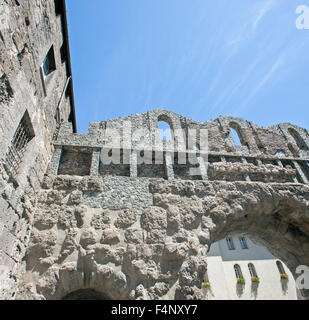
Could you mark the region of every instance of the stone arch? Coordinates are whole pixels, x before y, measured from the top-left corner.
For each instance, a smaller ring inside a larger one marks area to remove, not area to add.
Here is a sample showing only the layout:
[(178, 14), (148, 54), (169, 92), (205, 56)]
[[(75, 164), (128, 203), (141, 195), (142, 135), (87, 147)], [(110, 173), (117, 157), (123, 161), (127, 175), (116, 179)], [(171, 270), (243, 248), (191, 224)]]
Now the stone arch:
[(169, 129), (170, 137), (170, 139), (166, 139), (172, 141), (174, 140), (174, 128), (172, 120), (168, 115), (164, 114), (160, 114), (157, 119), (157, 128), (160, 128), (160, 125), (158, 124), (162, 123), (166, 124)]
[[(309, 256), (308, 252), (309, 244), (308, 228), (309, 230), (308, 211), (308, 207), (294, 200), (288, 200), (285, 196), (270, 203), (262, 201), (258, 203), (251, 202), (241, 214), (238, 210), (232, 211), (226, 220), (216, 223), (217, 229), (212, 233), (209, 245), (228, 236), (242, 234), (249, 238), (256, 244), (265, 248), (274, 256), (285, 264), (292, 273), (295, 280), (300, 275), (296, 273), (296, 268), (301, 265), (309, 266)], [(299, 293), (308, 298), (308, 290), (304, 290)], [(262, 191), (259, 198), (262, 198), (266, 195)], [(301, 219), (298, 222), (297, 218)]]
[[(37, 235), (33, 233), (28, 253), (36, 261), (38, 266), (45, 269), (37, 276), (28, 263), (28, 286), (22, 285), (22, 290), (30, 285), (36, 288), (38, 296), (50, 300), (59, 300), (76, 291), (90, 289), (117, 300), (166, 298), (171, 299), (202, 299), (201, 288), (207, 268), (207, 250), (211, 244), (233, 233), (249, 235), (250, 239), (265, 247), (275, 256), (287, 265), (296, 278), (296, 268), (300, 265), (309, 266), (309, 186), (301, 184), (268, 184), (253, 182), (188, 181), (184, 180), (168, 182), (162, 179), (150, 179), (148, 189), (153, 199), (153, 204), (137, 211), (103, 211), (82, 206), (75, 209), (90, 221), (94, 222), (91, 229), (88, 225), (76, 225), (76, 230), (71, 230), (63, 241), (54, 241), (50, 231), (43, 230)], [(34, 227), (39, 226), (40, 216), (45, 220), (51, 219), (52, 210), (39, 212)], [(76, 218), (74, 214), (68, 218), (68, 228), (74, 227)], [(59, 205), (59, 218), (63, 219), (62, 215), (67, 207)], [(134, 215), (133, 221), (122, 220), (130, 214)], [(51, 220), (47, 227), (54, 229), (55, 220)], [(104, 218), (102, 217), (117, 217), (116, 223)], [(48, 249), (47, 256), (37, 249)]]
[[(244, 140), (243, 133), (240, 125), (237, 123), (233, 121), (229, 123), (230, 131), (231, 136), (232, 136), (234, 143), (235, 146), (246, 146), (246, 144)], [(234, 131), (234, 135), (233, 133)]]
[(298, 147), (302, 150), (308, 151), (309, 149), (307, 145), (299, 133), (293, 128), (289, 128), (288, 131), (289, 133), (292, 137)]
[[(301, 265), (309, 266), (309, 224), (308, 187), (292, 185), (284, 185), (276, 184), (268, 185), (257, 183), (230, 183), (210, 182), (192, 183), (181, 182), (176, 185), (157, 187), (155, 196), (157, 205), (167, 207), (167, 212), (172, 214), (174, 224), (176, 211), (183, 216), (184, 223), (190, 222), (186, 228), (188, 230), (197, 230), (201, 222), (201, 233), (197, 233), (200, 245), (205, 244), (208, 249), (214, 243), (225, 238), (229, 235), (241, 234), (247, 236), (258, 245), (265, 247), (272, 255), (283, 261), (291, 271), (295, 279), (299, 276), (296, 272), (296, 268)], [(200, 262), (195, 265), (202, 265), (203, 257), (203, 248), (198, 246), (196, 257)], [(185, 282), (180, 284), (179, 290), (183, 296), (188, 295)], [(203, 274), (198, 281), (203, 283)], [(196, 266), (196, 278), (199, 270)], [(179, 225), (183, 224), (180, 220)], [(205, 256), (207, 261), (207, 252)]]
[(78, 290), (71, 293), (62, 298), (62, 300), (109, 300), (108, 298), (101, 293), (96, 291), (97, 290), (89, 289), (80, 289), (82, 290)]

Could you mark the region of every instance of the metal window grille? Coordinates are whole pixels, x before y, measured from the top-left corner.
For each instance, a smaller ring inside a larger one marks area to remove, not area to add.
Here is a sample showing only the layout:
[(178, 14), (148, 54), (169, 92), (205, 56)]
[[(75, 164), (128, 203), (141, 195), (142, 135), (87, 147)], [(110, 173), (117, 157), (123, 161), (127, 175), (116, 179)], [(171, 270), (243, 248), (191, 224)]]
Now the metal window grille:
[(16, 174), (20, 164), (23, 158), (24, 153), (28, 143), (34, 137), (33, 130), (27, 111), (19, 124), (17, 129), (9, 146), (5, 157), (6, 163), (10, 172), (14, 175)]

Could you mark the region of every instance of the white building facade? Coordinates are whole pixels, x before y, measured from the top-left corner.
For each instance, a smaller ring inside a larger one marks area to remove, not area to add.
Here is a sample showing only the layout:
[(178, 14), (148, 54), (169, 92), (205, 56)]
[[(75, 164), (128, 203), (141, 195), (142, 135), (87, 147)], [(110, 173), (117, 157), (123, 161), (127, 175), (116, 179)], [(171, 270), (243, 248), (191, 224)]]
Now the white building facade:
[(264, 248), (256, 245), (248, 238), (241, 235), (234, 235), (217, 242), (212, 245), (208, 254), (208, 269), (203, 286), (204, 295), (206, 300), (297, 300), (297, 293), (296, 284), (292, 274), (285, 264), (272, 255)]

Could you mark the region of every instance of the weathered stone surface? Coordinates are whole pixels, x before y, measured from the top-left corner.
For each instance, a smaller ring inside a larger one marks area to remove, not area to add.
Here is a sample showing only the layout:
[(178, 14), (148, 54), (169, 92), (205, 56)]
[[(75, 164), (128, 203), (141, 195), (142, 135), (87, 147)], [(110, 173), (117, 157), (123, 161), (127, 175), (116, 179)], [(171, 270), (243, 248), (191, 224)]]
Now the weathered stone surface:
[(119, 243), (120, 242), (119, 231), (118, 231), (115, 229), (105, 229), (103, 232), (103, 237), (102, 235), (101, 243), (106, 244), (114, 245)]
[[(125, 209), (121, 210), (95, 209), (89, 207), (83, 202), (78, 206), (56, 203), (51, 211), (48, 198), (41, 203), (35, 221), (34, 230), (27, 258), (27, 271), (33, 268), (43, 276), (44, 282), (32, 280), (31, 291), (34, 299), (38, 297), (57, 299), (69, 293), (68, 289), (63, 287), (63, 280), (55, 281), (53, 270), (63, 270), (66, 264), (75, 261), (84, 272), (84, 279), (81, 283), (87, 283), (111, 298), (122, 299), (202, 299), (201, 286), (207, 265), (207, 251), (212, 242), (235, 230), (249, 233), (257, 241), (265, 246), (289, 265), (292, 269), (300, 263), (309, 263), (306, 253), (309, 242), (307, 224), (309, 213), (308, 187), (300, 184), (275, 184), (236, 182), (207, 183), (180, 181), (169, 182), (153, 179), (150, 184), (155, 204), (141, 211)], [(40, 264), (33, 265), (37, 256), (41, 257)], [(47, 211), (46, 222), (41, 219)], [(79, 224), (75, 212), (79, 211)], [(76, 284), (80, 276), (76, 273)], [(290, 229), (292, 224), (298, 228)], [(28, 298), (32, 295), (27, 291)]]
[[(75, 126), (71, 72), (67, 51), (65, 18), (61, 1), (48, 0), (26, 1), (4, 0), (1, 4), (0, 62), (0, 256), (0, 299), (61, 299), (79, 290), (94, 288), (109, 299), (202, 299), (201, 285), (206, 267), (207, 250), (211, 243), (235, 231), (246, 233), (256, 242), (263, 245), (288, 265), (293, 273), (297, 265), (309, 265), (308, 249), (309, 245), (309, 131), (291, 124), (281, 124), (265, 129), (243, 119), (227, 117), (205, 122), (197, 122), (166, 110), (154, 110), (141, 114), (90, 124), (88, 134), (73, 134)], [(196, 146), (181, 148), (181, 137), (166, 143), (160, 150), (163, 162), (159, 164), (144, 164), (139, 162), (147, 149), (151, 150), (159, 136), (158, 121), (166, 121), (174, 131), (195, 129), (197, 133)], [(30, 139), (16, 173), (8, 159), (8, 148), (22, 120), (26, 121)], [(124, 133), (120, 140), (122, 159), (130, 159), (129, 163), (105, 165), (102, 160), (103, 149), (112, 139), (107, 129), (114, 129)], [(45, 77), (40, 67), (50, 50), (54, 51), (56, 70)], [(145, 128), (143, 151), (132, 137), (136, 128)], [(205, 155), (201, 149), (203, 129), (208, 130), (209, 153)], [(181, 154), (198, 162), (184, 164), (172, 163)], [(235, 146), (230, 129), (236, 129), (243, 146)], [(132, 126), (132, 133), (125, 133), (124, 127), (129, 120)], [(192, 175), (192, 169), (199, 169), (200, 173)]]
[(140, 213), (136, 210), (132, 209), (133, 210), (123, 210), (123, 211), (119, 213), (117, 220), (115, 223), (115, 226), (120, 229), (126, 229), (130, 227), (137, 221), (137, 217), (139, 214)]

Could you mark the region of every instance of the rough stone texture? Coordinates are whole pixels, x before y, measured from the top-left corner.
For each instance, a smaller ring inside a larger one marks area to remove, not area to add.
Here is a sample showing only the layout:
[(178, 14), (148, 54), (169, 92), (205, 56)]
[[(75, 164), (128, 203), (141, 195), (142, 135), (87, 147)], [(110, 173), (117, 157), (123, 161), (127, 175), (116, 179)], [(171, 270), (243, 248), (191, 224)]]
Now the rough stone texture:
[[(234, 232), (248, 233), (250, 238), (269, 249), (271, 253), (285, 262), (293, 273), (299, 264), (309, 265), (309, 212), (308, 161), (306, 148), (309, 144), (307, 130), (299, 128), (300, 136), (294, 135), (294, 145), (286, 137), (282, 128), (288, 126), (287, 133), (296, 126), (284, 125), (264, 129), (244, 120), (227, 117), (204, 123), (197, 123), (166, 110), (155, 110), (144, 114), (90, 124), (88, 135), (71, 134), (67, 124), (62, 125), (55, 145), (62, 150), (66, 150), (66, 159), (72, 166), (65, 175), (59, 175), (66, 170), (51, 170), (44, 178), (32, 235), (25, 262), (26, 271), (20, 284), (19, 299), (58, 299), (75, 295), (82, 290), (93, 290), (108, 299), (203, 299), (201, 287), (207, 267), (207, 251), (212, 243)], [(178, 141), (163, 144), (160, 150), (163, 162), (159, 164), (142, 164), (141, 159), (146, 156), (146, 147), (153, 149), (148, 154), (147, 161), (154, 161), (153, 152), (156, 148), (157, 120), (167, 121), (173, 130), (195, 128), (197, 132), (204, 128), (209, 129), (209, 155), (205, 154), (204, 150), (181, 148)], [(149, 128), (143, 135), (146, 146), (144, 151), (134, 141), (134, 134), (123, 134), (123, 146), (116, 145), (114, 151), (120, 155), (121, 163), (103, 164), (104, 152), (113, 137), (108, 135), (109, 128), (123, 130), (129, 119), (133, 129)], [(94, 176), (85, 176), (84, 166), (78, 161), (73, 167), (77, 152), (93, 156), (92, 160), (87, 160), (87, 167)], [(236, 146), (230, 135), (230, 127), (238, 131), (243, 145)], [(50, 168), (57, 168), (63, 159), (58, 154), (51, 159)], [(197, 162), (183, 164), (179, 163), (181, 159), (193, 159)]]
[[(71, 176), (62, 176), (56, 185), (58, 190), (47, 190), (47, 196), (42, 198), (34, 221), (34, 227), (26, 258), (27, 264), (27, 271), (24, 276), (18, 298), (45, 299), (60, 299), (75, 291), (90, 288), (111, 299), (202, 299), (201, 285), (207, 266), (206, 255), (211, 243), (223, 237), (229, 232), (246, 232), (287, 264), (292, 271), (300, 264), (308, 265), (309, 227), (309, 185), (251, 182), (246, 182), (166, 181), (162, 179), (151, 179), (148, 191), (154, 201), (145, 209), (115, 209), (93, 208), (87, 205), (84, 198), (81, 203), (70, 204), (70, 199), (75, 192), (79, 192), (79, 183), (72, 189)], [(63, 200), (55, 204), (54, 198)], [(70, 186), (65, 192), (65, 186)]]
[[(20, 1), (2, 0), (0, 4), (0, 269), (4, 271), (0, 273), (0, 299), (14, 299), (16, 295), (17, 282), (23, 270), (20, 263), (25, 254), (31, 231), (38, 195), (41, 187), (41, 182), (45, 173), (53, 151), (52, 139), (57, 127), (55, 116), (57, 107), (61, 107), (60, 116), (66, 122), (73, 107), (70, 100), (70, 95), (58, 104), (68, 77), (67, 61), (62, 62), (60, 50), (65, 41), (62, 31), (62, 14), (56, 15), (54, 0)], [(26, 148), (21, 162), (16, 173), (10, 171), (6, 160), (9, 146), (20, 122), (27, 111), (34, 136)], [(52, 44), (54, 48), (56, 65), (56, 70), (44, 79), (45, 93), (40, 71), (44, 59)], [(51, 221), (45, 222), (42, 218), (41, 227), (48, 228)]]
[[(166, 110), (153, 110), (146, 113), (90, 124), (88, 134), (74, 134), (74, 105), (68, 52), (63, 55), (66, 44), (63, 1), (46, 0), (26, 1), (3, 0), (1, 4), (0, 59), (0, 263), (0, 299), (69, 299), (81, 297), (83, 291), (94, 297), (94, 292), (104, 299), (202, 299), (201, 285), (207, 266), (207, 252), (211, 244), (231, 232), (248, 233), (253, 240), (265, 246), (276, 256), (285, 262), (294, 273), (297, 265), (309, 265), (309, 131), (291, 124), (281, 124), (267, 128), (263, 128), (243, 119), (224, 117), (205, 122), (197, 122)], [(34, 134), (25, 151), (24, 157), (15, 175), (9, 171), (6, 154), (15, 132), (27, 110)], [(42, 77), (41, 66), (52, 45), (55, 53), (56, 70), (46, 77)], [(161, 141), (158, 129), (158, 121), (167, 121), (173, 133), (171, 141)], [(112, 147), (120, 156), (120, 163), (104, 163), (104, 156)], [(232, 139), (231, 129), (237, 130), (242, 145), (238, 147)], [(197, 138), (195, 142), (185, 137), (190, 130), (196, 130)], [(204, 149), (203, 129), (208, 131), (208, 150)], [(153, 152), (159, 150), (162, 162), (154, 163)], [(117, 132), (123, 133), (117, 145)]]

